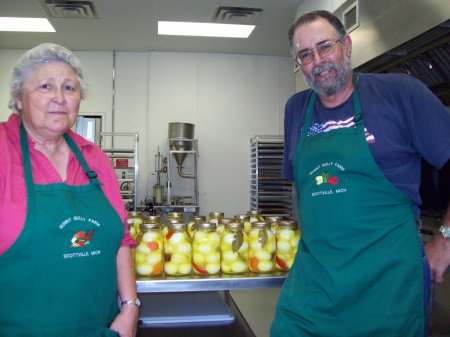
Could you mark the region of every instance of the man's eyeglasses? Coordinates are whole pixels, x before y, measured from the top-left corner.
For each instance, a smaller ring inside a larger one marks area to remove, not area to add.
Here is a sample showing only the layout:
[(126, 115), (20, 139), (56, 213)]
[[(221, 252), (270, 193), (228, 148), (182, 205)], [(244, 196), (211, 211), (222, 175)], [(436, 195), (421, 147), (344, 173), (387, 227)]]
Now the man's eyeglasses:
[(314, 59), (314, 50), (316, 50), (317, 54), (322, 57), (323, 56), (327, 56), (333, 54), (336, 49), (336, 44), (342, 40), (338, 39), (335, 41), (325, 41), (318, 44), (315, 48), (302, 50), (295, 56), (295, 60), (299, 65), (303, 66), (311, 63)]

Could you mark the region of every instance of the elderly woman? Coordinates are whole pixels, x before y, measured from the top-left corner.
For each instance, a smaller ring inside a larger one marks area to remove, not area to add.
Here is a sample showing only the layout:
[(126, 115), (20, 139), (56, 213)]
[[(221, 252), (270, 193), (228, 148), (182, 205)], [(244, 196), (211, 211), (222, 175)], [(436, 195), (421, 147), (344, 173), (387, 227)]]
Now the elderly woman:
[[(108, 158), (98, 147), (69, 130), (75, 123), (86, 88), (79, 60), (66, 48), (53, 44), (41, 44), (25, 53), (18, 61), (12, 74), (10, 107), (15, 111), (6, 122), (0, 124), (0, 336), (55, 336), (60, 337), (135, 336), (139, 305), (136, 292), (131, 250), (134, 243), (126, 228), (127, 213), (122, 203), (115, 175)], [(120, 311), (117, 300), (117, 294), (121, 300)]]

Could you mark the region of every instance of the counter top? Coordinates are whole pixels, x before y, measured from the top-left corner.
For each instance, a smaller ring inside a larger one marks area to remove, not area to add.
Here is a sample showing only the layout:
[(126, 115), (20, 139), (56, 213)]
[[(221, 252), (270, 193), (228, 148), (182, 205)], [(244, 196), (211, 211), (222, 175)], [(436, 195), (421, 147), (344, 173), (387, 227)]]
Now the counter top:
[(192, 275), (184, 277), (161, 276), (159, 277), (141, 277), (136, 280), (138, 294), (139, 293), (162, 292), (179, 292), (202, 291), (233, 290), (240, 290), (260, 288), (274, 288), (281, 287), (287, 275), (287, 272), (278, 272), (274, 273), (266, 274), (247, 273), (249, 274), (235, 275), (221, 274), (208, 276)]

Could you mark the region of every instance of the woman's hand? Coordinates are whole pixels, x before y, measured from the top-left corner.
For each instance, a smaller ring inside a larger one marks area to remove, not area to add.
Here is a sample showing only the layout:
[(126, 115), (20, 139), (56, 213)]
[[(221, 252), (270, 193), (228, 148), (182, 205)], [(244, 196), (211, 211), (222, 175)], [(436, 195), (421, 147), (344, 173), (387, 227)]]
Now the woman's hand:
[(135, 337), (137, 332), (137, 325), (139, 313), (139, 308), (132, 304), (125, 304), (121, 309), (120, 313), (116, 316), (115, 320), (111, 323), (110, 329), (117, 331), (120, 337)]

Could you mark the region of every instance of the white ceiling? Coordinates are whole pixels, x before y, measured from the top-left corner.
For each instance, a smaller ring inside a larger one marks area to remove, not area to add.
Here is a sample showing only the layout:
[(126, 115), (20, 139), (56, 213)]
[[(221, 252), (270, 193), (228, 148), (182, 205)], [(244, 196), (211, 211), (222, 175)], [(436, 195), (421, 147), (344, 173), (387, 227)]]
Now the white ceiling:
[[(95, 6), (97, 18), (55, 18), (50, 15), (45, 4), (59, 2), (59, 0), (0, 0), (0, 15), (20, 17), (47, 17), (55, 28), (57, 33), (40, 33), (0, 32), (0, 48), (13, 49), (27, 49), (43, 42), (52, 42), (61, 44), (72, 50), (115, 51), (173, 51), (196, 52), (237, 53), (265, 55), (289, 56), (287, 30), (294, 19), (297, 8), (303, 0), (140, 0), (113, 0), (63, 1), (71, 3), (90, 2)], [(256, 22), (256, 28), (248, 39), (157, 36), (157, 20), (213, 22), (218, 6), (261, 8), (262, 12)]]

